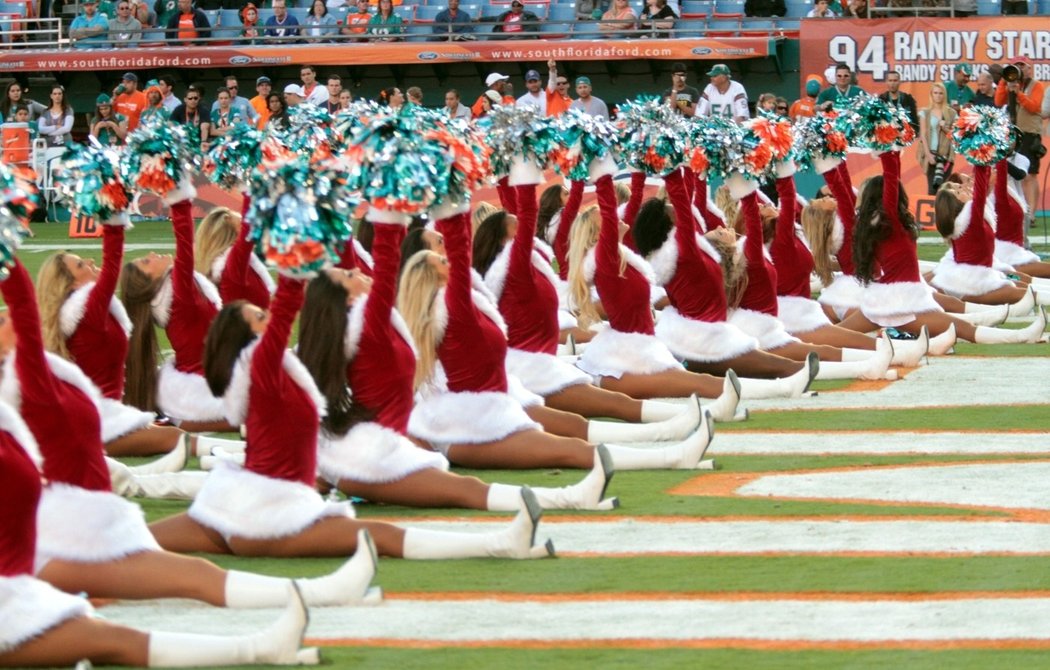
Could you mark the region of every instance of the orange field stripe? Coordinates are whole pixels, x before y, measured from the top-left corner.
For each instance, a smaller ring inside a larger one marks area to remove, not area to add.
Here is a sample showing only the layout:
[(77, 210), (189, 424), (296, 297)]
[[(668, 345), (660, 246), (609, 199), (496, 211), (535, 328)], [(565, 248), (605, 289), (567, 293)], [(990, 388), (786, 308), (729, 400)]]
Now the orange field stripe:
[(480, 591), (432, 592), (384, 592), (385, 600), (430, 601), (468, 601), (485, 600), (503, 602), (557, 603), (615, 602), (620, 601), (653, 602), (673, 601), (743, 602), (748, 601), (779, 601), (918, 602), (987, 599), (1041, 599), (1050, 598), (1050, 590), (998, 591), (975, 590), (970, 591), (914, 592), (832, 592), (825, 591), (791, 592), (734, 591), (730, 592), (690, 592), (686, 593), (661, 591), (645, 592), (535, 593)]
[(962, 649), (1050, 649), (1050, 639), (1012, 639), (932, 640), (842, 641), (760, 640), (744, 638), (719, 638), (699, 640), (687, 640), (636, 638), (570, 640), (497, 640), (445, 641), (386, 638), (369, 638), (315, 639), (307, 638), (304, 643), (313, 646), (338, 647), (413, 648), (423, 649), (456, 648), (567, 649), (649, 649), (653, 650), (686, 648), (697, 649), (737, 648), (759, 650), (793, 651), (814, 650), (871, 650), (894, 649), (931, 650)]

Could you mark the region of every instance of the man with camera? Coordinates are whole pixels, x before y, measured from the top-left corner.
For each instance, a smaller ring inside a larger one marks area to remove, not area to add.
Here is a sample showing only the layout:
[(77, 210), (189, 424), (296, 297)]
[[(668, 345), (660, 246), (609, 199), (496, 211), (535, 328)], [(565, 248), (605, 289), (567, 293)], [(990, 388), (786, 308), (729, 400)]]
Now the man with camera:
[(1020, 58), (1012, 64), (1005, 66), (995, 94), (995, 104), (999, 106), (1006, 105), (1011, 120), (1021, 132), (1016, 151), (1028, 158), (1030, 163), (1027, 176), (1022, 180), (1022, 187), (1028, 207), (1028, 222), (1030, 226), (1033, 222), (1038, 200), (1038, 175), (1041, 159), (1046, 153), (1041, 136), (1041, 106), (1044, 95), (1044, 84), (1032, 78), (1031, 64)]

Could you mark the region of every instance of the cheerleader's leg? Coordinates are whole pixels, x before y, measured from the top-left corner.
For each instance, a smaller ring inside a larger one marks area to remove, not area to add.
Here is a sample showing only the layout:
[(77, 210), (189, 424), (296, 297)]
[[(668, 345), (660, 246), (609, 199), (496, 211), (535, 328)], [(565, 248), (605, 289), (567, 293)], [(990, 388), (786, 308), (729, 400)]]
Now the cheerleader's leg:
[(173, 426), (151, 426), (127, 434), (104, 444), (107, 455), (114, 457), (137, 456), (148, 456), (169, 453), (178, 447), (185, 434), (182, 430)]

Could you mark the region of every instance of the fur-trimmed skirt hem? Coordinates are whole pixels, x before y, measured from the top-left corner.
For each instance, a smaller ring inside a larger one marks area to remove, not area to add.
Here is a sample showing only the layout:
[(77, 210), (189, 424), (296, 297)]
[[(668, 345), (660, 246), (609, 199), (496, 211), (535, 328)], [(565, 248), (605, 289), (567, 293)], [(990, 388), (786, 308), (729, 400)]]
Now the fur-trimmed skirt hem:
[(508, 394), (516, 400), (523, 408), (527, 408), (545, 405), (545, 399), (541, 396), (528, 390), (520, 380), (514, 374), (507, 374)]
[(332, 517), (355, 518), (354, 510), (349, 502), (338, 503), (326, 501), (315, 489), (300, 482), (278, 479), (255, 473), (233, 465), (223, 463), (210, 474), (188, 511), (189, 516), (199, 523), (220, 533), (224, 538), (275, 539), (292, 536), (304, 530), (323, 518)]
[(1002, 272), (991, 267), (960, 263), (946, 256), (942, 259), (934, 270), (931, 285), (947, 294), (960, 299), (972, 296), (978, 296), (1013, 285)]
[(542, 426), (531, 419), (525, 412), (520, 403), (508, 394), (499, 392), (449, 392), (432, 395), (417, 403), (410, 417), (408, 432), (413, 436), (423, 440), (445, 453), (449, 446), (460, 444), (480, 444), (498, 441), (523, 430), (542, 430)]
[(343, 436), (332, 438), (322, 434), (319, 439), (318, 464), (322, 477), (336, 485), (342, 478), (368, 483), (387, 483), (400, 480), (413, 473), (430, 468), (447, 471), (449, 466), (447, 459), (440, 454), (421, 448), (399, 433), (376, 423), (369, 422), (356, 425)]
[(865, 317), (873, 323), (882, 327), (897, 327), (914, 321), (919, 314), (943, 311), (933, 298), (931, 289), (925, 282), (893, 282), (891, 283), (871, 283), (866, 287), (862, 296), (860, 308)]
[(662, 312), (655, 329), (656, 335), (678, 359), (703, 363), (717, 363), (737, 357), (758, 349), (758, 341), (728, 322), (709, 322), (692, 319), (682, 316), (674, 307), (667, 307)]
[(813, 299), (794, 296), (778, 296), (778, 317), (789, 334), (795, 335), (811, 332), (828, 325), (832, 325), (819, 303)]
[(747, 309), (737, 308), (729, 314), (729, 323), (757, 340), (761, 349), (767, 351), (774, 350), (786, 345), (799, 342), (799, 340), (788, 333), (783, 324), (778, 318), (761, 312)]
[(0, 577), (0, 653), (10, 652), (70, 619), (91, 615), (93, 608), (85, 599), (64, 593), (46, 583), (28, 575), (10, 577)]
[(577, 367), (593, 377), (608, 377), (619, 378), (626, 374), (648, 375), (666, 371), (672, 369), (681, 369), (681, 365), (664, 343), (653, 335), (621, 332), (610, 328), (604, 328), (587, 345), (577, 363)]
[(861, 301), (864, 291), (864, 287), (854, 276), (840, 273), (835, 275), (835, 277), (831, 284), (822, 290), (817, 300), (819, 304), (829, 306), (841, 320), (849, 310), (860, 307)]
[(158, 380), (157, 403), (161, 411), (167, 416), (176, 421), (193, 421), (206, 422), (226, 420), (222, 399), (213, 396), (203, 375), (179, 371), (175, 368), (173, 359), (168, 359), (160, 370)]
[(1041, 261), (1039, 256), (1033, 252), (1021, 246), (1014, 243), (997, 239), (995, 242), (994, 254), (997, 259), (1013, 267)]
[(505, 365), (507, 374), (516, 376), (528, 391), (546, 397), (572, 386), (591, 383), (592, 379), (590, 375), (550, 354), (524, 351), (510, 347), (507, 352)]
[(100, 417), (102, 428), (102, 439), (105, 444), (148, 427), (155, 421), (156, 415), (150, 412), (146, 412), (109, 398), (102, 398), (99, 404)]

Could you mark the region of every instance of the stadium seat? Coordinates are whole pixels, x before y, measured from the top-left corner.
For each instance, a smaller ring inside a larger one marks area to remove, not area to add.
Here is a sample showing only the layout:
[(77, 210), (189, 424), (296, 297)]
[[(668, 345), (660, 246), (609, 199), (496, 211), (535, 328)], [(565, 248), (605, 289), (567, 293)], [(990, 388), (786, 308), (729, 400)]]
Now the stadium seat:
[(712, 37), (736, 37), (740, 27), (740, 19), (709, 19), (707, 22), (707, 36)]
[(795, 38), (799, 38), (800, 28), (800, 20), (797, 18), (789, 18), (785, 19), (779, 19), (776, 21), (778, 30), (786, 37)]
[(427, 23), (434, 21), (438, 14), (444, 11), (445, 7), (433, 5), (425, 5), (416, 7), (415, 21)]
[[(219, 25), (220, 15), (220, 10), (202, 10), (206, 17), (208, 21), (209, 25), (213, 27)], [(0, 11), (4, 11), (1, 8)]]
[(573, 21), (576, 19), (576, 6), (575, 1), (567, 4), (554, 4), (550, 6), (550, 11), (547, 20), (560, 22)]
[(481, 15), (482, 8), (480, 4), (469, 4), (467, 5), (460, 5), (460, 10), (468, 14), (473, 20), (477, 20)]
[(402, 21), (406, 23), (410, 23), (413, 21), (415, 12), (415, 6), (411, 5), (408, 6), (402, 5), (393, 8), (395, 14), (401, 17)]
[(812, 8), (812, 4), (806, 0), (787, 0), (786, 4), (787, 12), (786, 17), (801, 18), (805, 17)]
[(701, 18), (707, 18), (711, 12), (712, 8), (712, 4), (705, 0), (683, 0), (681, 4), (681, 11), (680, 15), (682, 19)]
[(27, 9), (25, 3), (4, 2), (0, 2), (0, 14), (7, 14), (16, 15), (16, 17), (25, 17)]
[(744, 18), (741, 22), (741, 27), (740, 35), (743, 37), (765, 36), (775, 32), (776, 28), (776, 24), (773, 20), (760, 18)]
[(978, 15), (985, 16), (991, 16), (1000, 14), (1000, 2), (997, 0), (978, 0), (977, 5)]
[(227, 27), (234, 26), (242, 26), (242, 20), (240, 16), (240, 10), (228, 9), (220, 10), (219, 17), (221, 26)]
[(421, 42), (430, 41), (433, 37), (433, 26), (429, 24), (423, 24), (415, 23), (407, 26), (405, 31), (407, 35), (407, 41), (414, 42)]
[(715, 11), (716, 14), (738, 14), (743, 15), (745, 2), (738, 0), (716, 0)]

